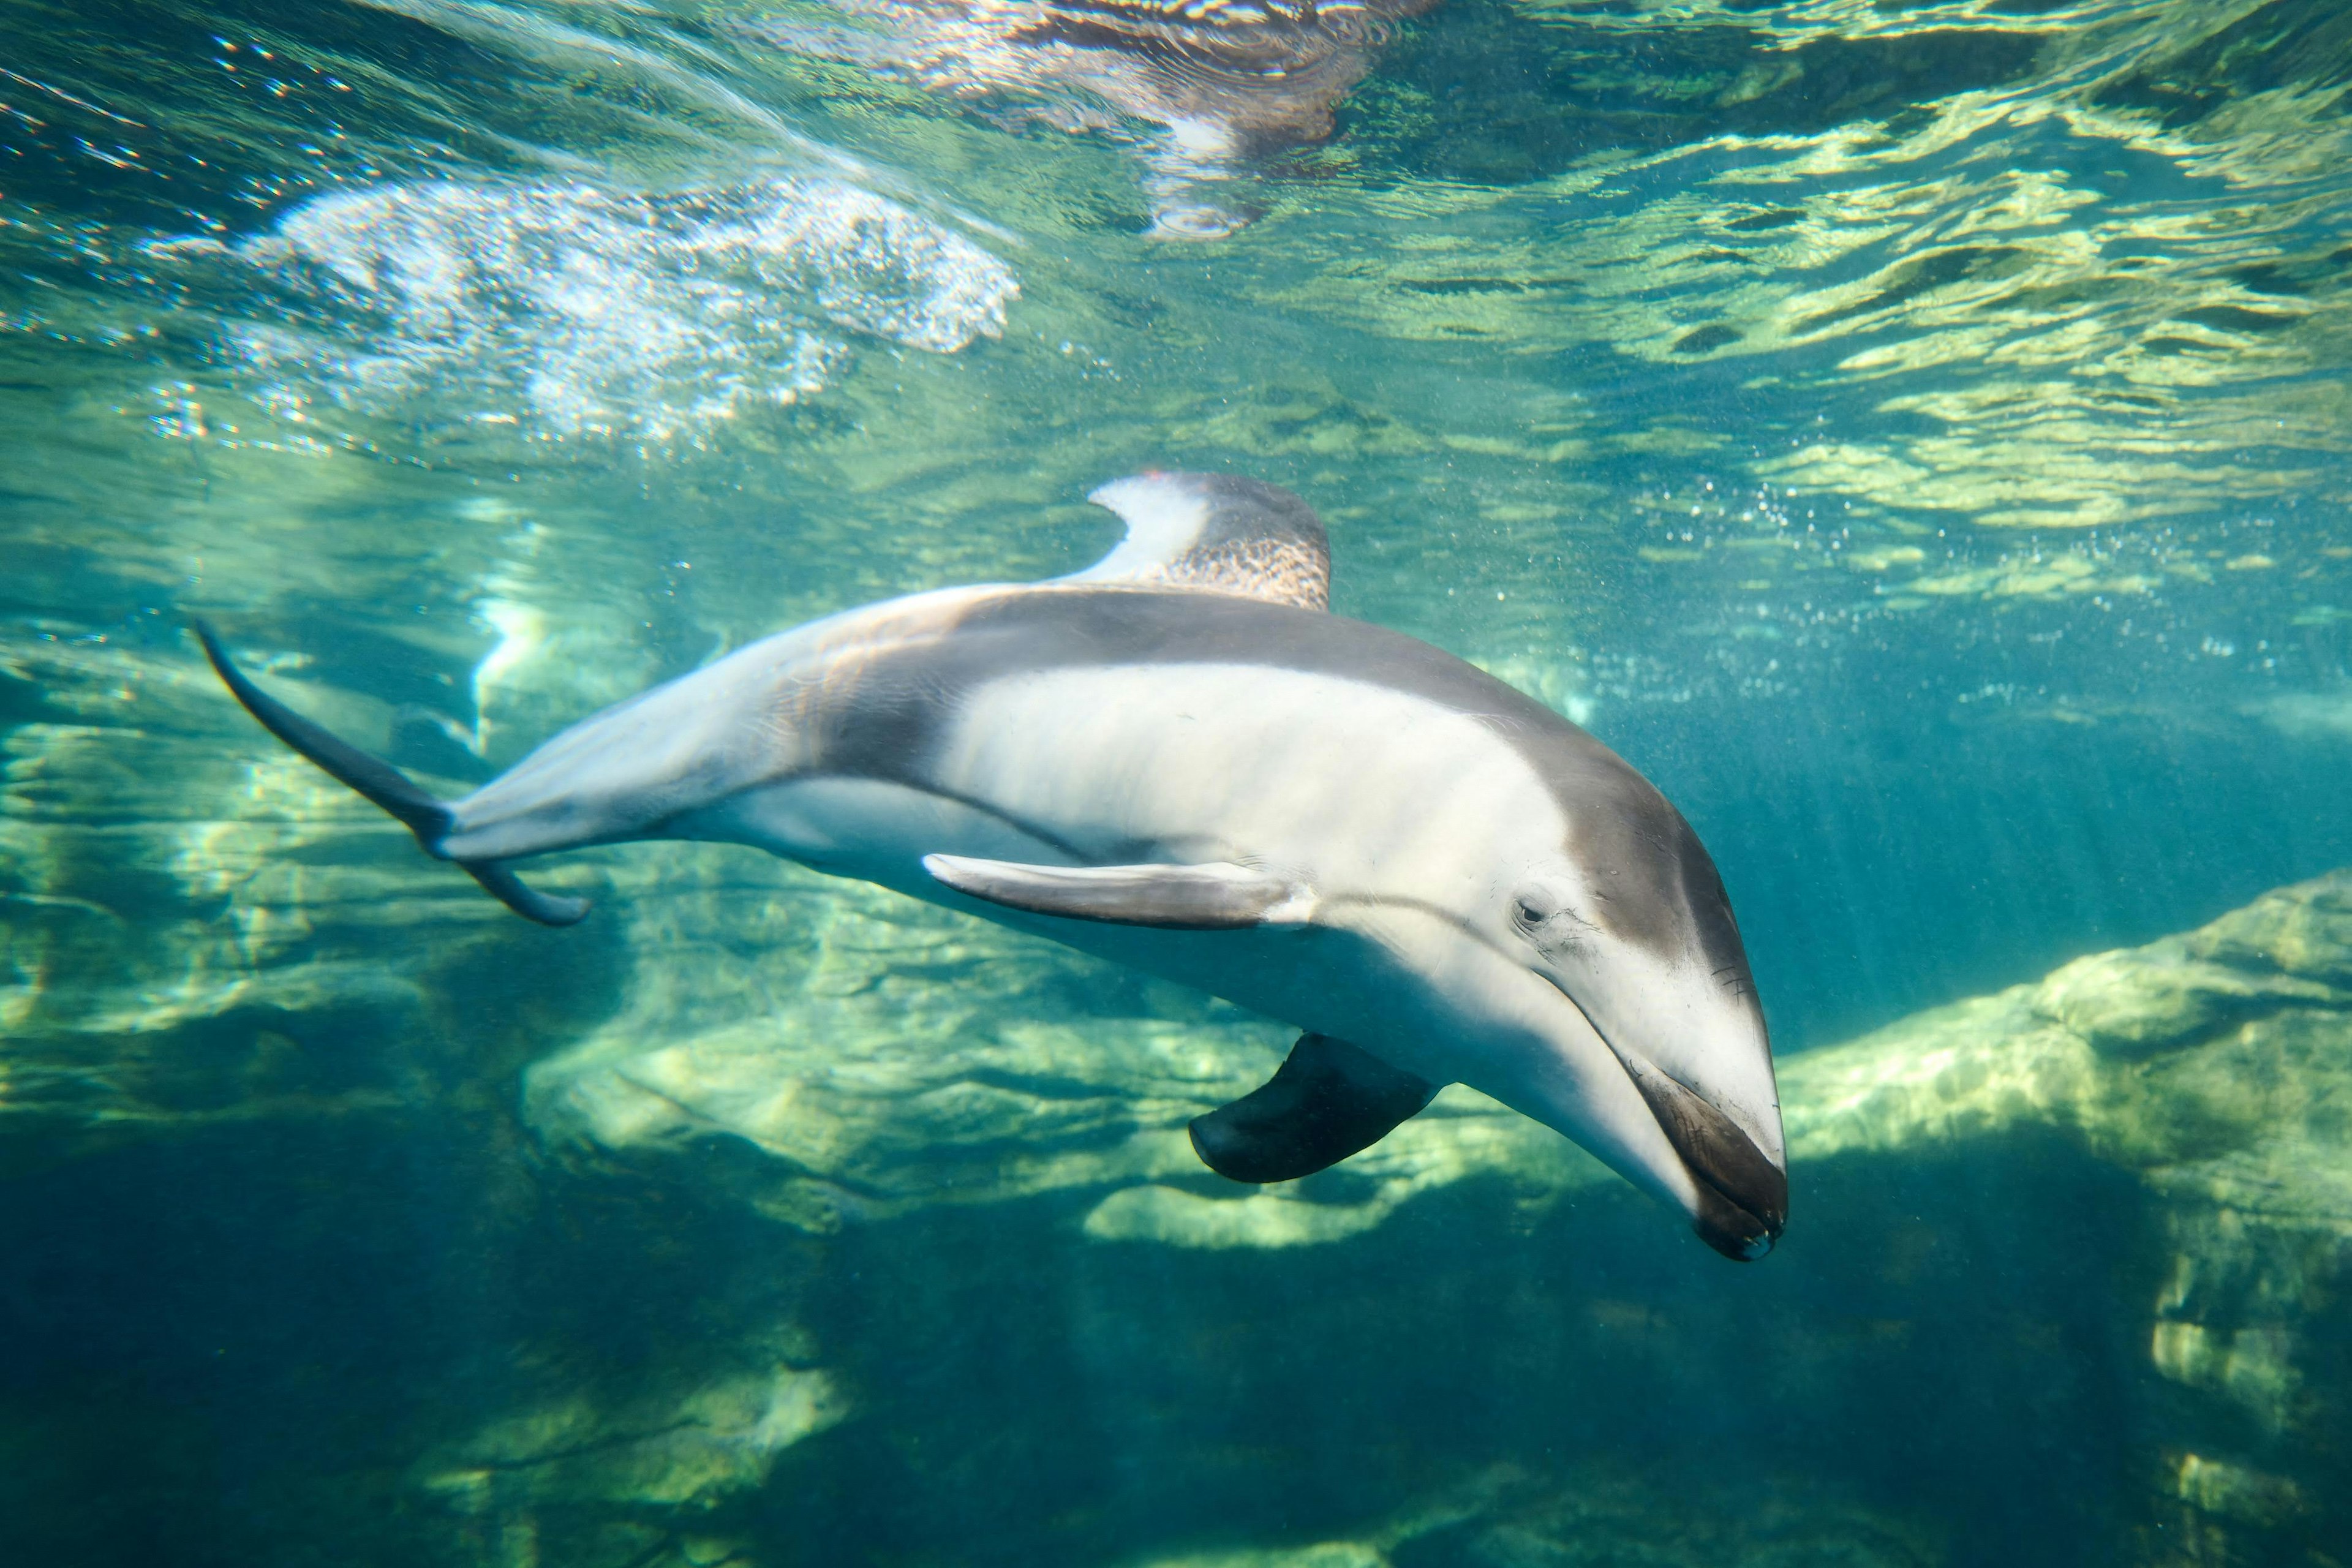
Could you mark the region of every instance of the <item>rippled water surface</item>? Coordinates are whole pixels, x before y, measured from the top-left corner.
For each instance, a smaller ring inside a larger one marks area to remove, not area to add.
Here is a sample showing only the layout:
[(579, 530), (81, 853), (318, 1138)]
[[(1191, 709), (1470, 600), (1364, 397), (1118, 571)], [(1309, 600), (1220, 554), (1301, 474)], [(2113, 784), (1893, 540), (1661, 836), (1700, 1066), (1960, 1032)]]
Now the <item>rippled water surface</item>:
[[(1023, 1179), (937, 1207), (842, 1178), (873, 1221), (816, 1220), (744, 1150), (833, 1170), (695, 1101), (658, 1170), (551, 1132), (544, 1062), (625, 1037), (710, 1040), (784, 1011), (794, 1038), (933, 1041), (1115, 1016), (1278, 1050), (1224, 1011), (872, 900), (746, 857), (615, 850), (567, 873), (635, 916), (565, 948), (481, 946), (500, 918), (267, 743), (210, 687), (184, 628), (202, 614), (310, 708), (455, 792), (583, 714), (778, 627), (903, 591), (1074, 571), (1115, 536), (1087, 490), (1154, 466), (1235, 470), (1294, 489), (1330, 526), (1335, 607), (1455, 650), (1585, 724), (1655, 779), (1706, 837), (1732, 891), (1783, 1059), (2200, 922), (2352, 859), (2352, 10), (2336, 0), (1465, 0), (1300, 9), (1008, 0), (427, 0), (200, 5), (0, 2), (0, 702), (11, 790), (0, 849), (0, 1164), (16, 1257), (0, 1425), (21, 1549), (58, 1563), (1178, 1563), (1349, 1568), (1600, 1562), (2334, 1562), (2316, 1480), (2352, 1463), (2341, 1331), (2204, 1438), (2170, 1436), (2166, 1391), (2273, 1376), (2243, 1335), (2177, 1378), (2148, 1323), (2171, 1246), (2095, 1173), (2042, 1202), (2041, 1144), (1904, 1162), (1840, 1241), (1875, 1290), (1985, 1289), (1979, 1310), (1861, 1302), (1834, 1342), (1757, 1342), (1786, 1375), (1770, 1397), (1733, 1386), (1752, 1293), (1812, 1324), (1863, 1288), (1803, 1297), (1802, 1208), (1785, 1258), (1717, 1278), (1658, 1213), (1446, 1197), (1345, 1242), (1255, 1252), (1076, 1242), (1109, 1176)], [(464, 1433), (530, 1429), (588, 1451), (683, 1429), (762, 1457), (729, 1485), (641, 1466), (510, 1496)], [(649, 1372), (682, 1345), (828, 1381), (668, 1396)], [(2024, 1256), (2087, 1259), (1980, 1342)]]

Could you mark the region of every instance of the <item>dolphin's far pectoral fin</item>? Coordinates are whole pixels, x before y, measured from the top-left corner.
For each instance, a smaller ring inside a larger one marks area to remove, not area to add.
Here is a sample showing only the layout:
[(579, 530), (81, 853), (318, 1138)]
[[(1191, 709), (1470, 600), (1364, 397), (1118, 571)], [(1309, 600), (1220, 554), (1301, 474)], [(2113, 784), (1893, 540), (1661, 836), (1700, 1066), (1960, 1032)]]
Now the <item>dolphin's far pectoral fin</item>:
[(1189, 1131), (1196, 1153), (1213, 1170), (1237, 1182), (1255, 1184), (1286, 1181), (1311, 1174), (1370, 1146), (1428, 1105), (1440, 1087), (1393, 1067), (1343, 1041), (1311, 1033), (1303, 1035), (1274, 1078), (1251, 1094), (1191, 1121)]
[(939, 883), (972, 898), (1024, 912), (1104, 922), (1182, 930), (1241, 929), (1267, 924), (1304, 924), (1312, 913), (1314, 896), (1305, 886), (1232, 863), (1153, 864), (1106, 867), (1064, 867), (1027, 864), (936, 854), (923, 858), (923, 868)]

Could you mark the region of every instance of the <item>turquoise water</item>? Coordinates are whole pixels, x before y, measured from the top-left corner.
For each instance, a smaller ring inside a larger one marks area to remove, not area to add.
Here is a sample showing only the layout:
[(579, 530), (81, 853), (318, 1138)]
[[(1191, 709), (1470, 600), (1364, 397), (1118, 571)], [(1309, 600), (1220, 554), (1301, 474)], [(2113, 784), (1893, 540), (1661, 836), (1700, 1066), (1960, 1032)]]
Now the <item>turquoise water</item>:
[[(2133, 967), (2114, 994), (2208, 997), (2140, 1041), (2034, 1003), (2105, 1055), (2073, 1077), (1937, 1079), (1955, 1110), (1797, 1132), (1789, 1240), (1743, 1270), (1531, 1127), (1449, 1099), (1426, 1131), (1247, 1210), (1182, 1153), (1181, 1121), (1265, 1079), (1289, 1035), (1215, 1002), (740, 850), (593, 850), (534, 874), (600, 902), (573, 931), (530, 930), (257, 731), (205, 672), (185, 626), (207, 616), (279, 693), (454, 795), (579, 717), (780, 627), (899, 593), (1076, 571), (1118, 535), (1088, 490), (1157, 466), (1241, 472), (1293, 489), (1330, 529), (1334, 607), (1457, 652), (1585, 725), (1654, 780), (1706, 839), (1735, 902), (1783, 1069), (1875, 1030), (2184, 931), (2352, 861), (2352, 14), (2329, 0), (1506, 2), (1171, 18), (1117, 5), (641, 4), (7, 5), (0, 18), (0, 1542), (10, 1560), (89, 1563), (2331, 1563), (2343, 1554), (2352, 1416), (2340, 1071), (2352, 966), (2271, 937)], [(2262, 1144), (2271, 1201), (2182, 1182), (2289, 1120), (2304, 1142)]]

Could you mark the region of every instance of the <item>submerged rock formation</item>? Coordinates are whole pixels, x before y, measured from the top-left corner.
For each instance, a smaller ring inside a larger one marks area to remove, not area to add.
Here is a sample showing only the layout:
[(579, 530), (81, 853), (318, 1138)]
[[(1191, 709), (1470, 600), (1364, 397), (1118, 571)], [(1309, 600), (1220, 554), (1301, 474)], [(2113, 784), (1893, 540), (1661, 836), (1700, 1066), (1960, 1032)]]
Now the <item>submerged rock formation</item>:
[(2034, 984), (1913, 1016), (1847, 1046), (1797, 1058), (1782, 1079), (1793, 1148), (1806, 1160), (1897, 1158), (2043, 1125), (2140, 1184), (2158, 1265), (2117, 1311), (2137, 1313), (2152, 1367), (2188, 1397), (2172, 1400), (2147, 1466), (2178, 1510), (2151, 1523), (2152, 1561), (2295, 1560), (2294, 1542), (2343, 1539), (2342, 1468), (2352, 1444), (2352, 1338), (2327, 1306), (2352, 1289), (2352, 873), (2340, 872), (2273, 892), (2196, 931), (2136, 949), (2084, 956)]
[[(2352, 1530), (2339, 1480), (2352, 1454), (2352, 1338), (2335, 1306), (2352, 1291), (2352, 871), (2279, 889), (2207, 925), (1783, 1061), (1799, 1226), (1761, 1268), (1729, 1269), (1567, 1142), (1459, 1088), (1373, 1150), (1309, 1181), (1253, 1192), (1209, 1176), (1185, 1146), (1183, 1121), (1264, 1079), (1289, 1039), (1264, 1021), (978, 923), (717, 848), (585, 858), (550, 880), (602, 893), (597, 920), (562, 933), (518, 922), (370, 811), (249, 730), (184, 653), (33, 642), (5, 650), (6, 789), (0, 818), (0, 1152), (16, 1377), (0, 1384), (0, 1436), (45, 1457), (8, 1483), (0, 1541), (68, 1557), (119, 1522), (59, 1512), (100, 1472), (131, 1479), (122, 1520), (187, 1515), (252, 1559), (328, 1547), (351, 1563), (788, 1565), (905, 1558), (1413, 1568), (1604, 1561), (1968, 1563), (2037, 1546), (2138, 1563), (2316, 1563)], [(217, 1500), (241, 1487), (270, 1505), (230, 1518)]]

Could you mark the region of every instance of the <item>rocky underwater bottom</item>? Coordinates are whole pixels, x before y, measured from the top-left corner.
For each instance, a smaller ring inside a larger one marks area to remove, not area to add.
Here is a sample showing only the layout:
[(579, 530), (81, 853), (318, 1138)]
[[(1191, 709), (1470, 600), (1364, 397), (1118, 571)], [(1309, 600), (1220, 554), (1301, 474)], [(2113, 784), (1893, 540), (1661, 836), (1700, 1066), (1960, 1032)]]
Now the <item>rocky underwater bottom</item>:
[(1255, 1568), (1547, 1568), (1555, 1564), (2335, 1563), (2352, 1520), (2352, 871), (2279, 889), (2201, 928), (1783, 1059), (1795, 1223), (1771, 1259), (1734, 1268), (1563, 1141), (1457, 1087), (1379, 1146), (1320, 1177), (1263, 1191), (1220, 1183), (1192, 1159), (1182, 1124), (1270, 1074), (1288, 1036), (1237, 1012), (942, 912), (719, 848), (587, 856), (541, 880), (601, 892), (597, 917), (567, 932), (527, 927), (299, 760), (263, 753), (189, 663), (82, 653), (5, 736), (0, 900), (0, 1561), (88, 1564), (370, 1563), (530, 1568), (1047, 1563)]

